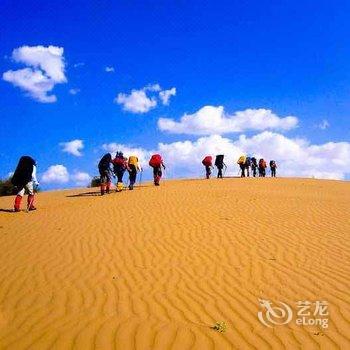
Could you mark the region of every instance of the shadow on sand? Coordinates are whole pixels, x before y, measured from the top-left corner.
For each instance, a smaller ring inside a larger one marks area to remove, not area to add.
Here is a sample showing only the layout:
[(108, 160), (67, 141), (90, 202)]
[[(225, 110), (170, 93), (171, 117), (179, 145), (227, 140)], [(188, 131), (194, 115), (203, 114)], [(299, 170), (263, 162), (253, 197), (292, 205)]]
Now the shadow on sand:
[[(76, 194), (68, 195), (65, 197), (72, 198), (79, 197), (83, 197), (88, 196), (86, 197), (95, 196), (101, 196), (100, 193), (100, 191), (93, 191), (95, 192), (90, 191), (92, 192), (87, 192)], [(136, 190), (139, 188), (145, 188), (150, 186), (144, 185), (138, 185), (134, 187), (134, 190)], [(110, 190), (110, 194), (112, 194), (116, 193), (115, 189), (111, 189), (113, 190)], [(126, 186), (123, 190), (123, 192), (125, 191), (129, 191), (127, 187)]]
[(68, 195), (65, 197), (72, 198), (77, 197), (94, 196), (100, 196), (100, 192), (99, 191), (97, 192), (87, 192), (76, 194)]
[(0, 212), (14, 213), (14, 210), (12, 209), (6, 209), (0, 208)]

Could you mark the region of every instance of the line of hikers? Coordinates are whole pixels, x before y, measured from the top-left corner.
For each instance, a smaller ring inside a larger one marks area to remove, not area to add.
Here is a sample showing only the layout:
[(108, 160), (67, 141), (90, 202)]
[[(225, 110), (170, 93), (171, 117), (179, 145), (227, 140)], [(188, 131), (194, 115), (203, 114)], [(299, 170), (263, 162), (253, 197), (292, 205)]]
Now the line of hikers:
[[(137, 173), (143, 171), (139, 161), (138, 157), (133, 155), (126, 158), (123, 153), (119, 151), (113, 159), (111, 153), (105, 154), (99, 162), (98, 167), (100, 178), (100, 189), (101, 195), (109, 193), (112, 181), (112, 177), (117, 178), (116, 191), (120, 192), (124, 189), (123, 178), (125, 172), (129, 172), (129, 190), (133, 190), (136, 181)], [(17, 188), (17, 193), (14, 204), (14, 211), (19, 213), (21, 206), (21, 202), (26, 190), (28, 194), (27, 205), (27, 211), (36, 210), (34, 203), (34, 188), (39, 185), (36, 176), (36, 162), (31, 156), (22, 156), (11, 179), (11, 183)], [(265, 160), (262, 158), (257, 162), (256, 158), (242, 155), (237, 162), (240, 167), (241, 177), (249, 176), (249, 170), (251, 169), (253, 177), (256, 177), (258, 169), (259, 177), (265, 177), (267, 165)], [(166, 168), (160, 154), (155, 154), (150, 157), (149, 164), (153, 170), (153, 180), (155, 186), (159, 186), (162, 175), (162, 170)], [(217, 155), (214, 164), (218, 170), (217, 178), (223, 178), (223, 169), (228, 167), (224, 162), (224, 155)], [(211, 175), (213, 167), (213, 156), (206, 156), (202, 162), (206, 170), (206, 178), (209, 179)], [(271, 176), (275, 178), (277, 165), (275, 161), (270, 161)]]
[[(265, 177), (267, 165), (266, 161), (262, 157), (258, 162), (256, 158), (243, 155), (239, 157), (237, 163), (240, 168), (240, 177), (250, 177), (250, 168), (253, 177), (259, 176), (260, 177)], [(227, 167), (224, 161), (224, 155), (216, 155), (215, 161), (214, 165), (217, 167), (218, 171), (217, 178), (223, 178), (223, 168), (226, 172)], [(213, 157), (209, 155), (202, 160), (202, 163), (205, 167), (206, 174), (206, 178), (209, 179), (214, 168), (213, 163)], [(274, 160), (270, 160), (269, 164), (271, 173), (271, 177), (276, 177), (276, 171), (277, 165)]]
[[(100, 176), (100, 183), (101, 195), (109, 194), (112, 181), (112, 177), (117, 178), (116, 191), (120, 192), (124, 189), (123, 178), (125, 172), (129, 172), (129, 190), (133, 190), (136, 181), (137, 173), (143, 171), (137, 156), (131, 156), (128, 158), (124, 156), (123, 152), (118, 151), (114, 159), (110, 153), (105, 154), (101, 159), (98, 165), (98, 168)], [(162, 175), (162, 168), (166, 170), (162, 157), (158, 153), (151, 156), (149, 164), (153, 169), (154, 186), (159, 186)]]

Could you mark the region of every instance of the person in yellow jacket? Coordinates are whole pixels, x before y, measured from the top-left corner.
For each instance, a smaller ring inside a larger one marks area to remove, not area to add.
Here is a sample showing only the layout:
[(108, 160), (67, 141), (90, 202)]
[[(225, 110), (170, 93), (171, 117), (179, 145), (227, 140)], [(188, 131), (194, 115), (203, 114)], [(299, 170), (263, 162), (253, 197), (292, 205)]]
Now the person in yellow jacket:
[(137, 173), (138, 171), (142, 171), (142, 169), (139, 163), (138, 157), (134, 156), (130, 156), (128, 160), (128, 164), (129, 180), (129, 190), (133, 190), (135, 182), (136, 182)]

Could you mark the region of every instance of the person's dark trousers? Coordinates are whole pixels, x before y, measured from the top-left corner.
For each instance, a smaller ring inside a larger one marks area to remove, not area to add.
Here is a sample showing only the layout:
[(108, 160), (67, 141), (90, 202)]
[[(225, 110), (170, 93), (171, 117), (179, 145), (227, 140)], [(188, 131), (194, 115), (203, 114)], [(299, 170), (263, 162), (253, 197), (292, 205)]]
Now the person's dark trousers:
[(244, 164), (240, 164), (241, 173), (241, 177), (245, 177), (245, 165)]
[(159, 184), (160, 180), (162, 176), (162, 171), (161, 167), (154, 167), (153, 170), (154, 183), (157, 187)]
[(223, 178), (222, 169), (224, 168), (218, 168), (218, 173), (217, 178)]
[(99, 169), (100, 177), (100, 181), (101, 195), (103, 195), (106, 193), (104, 192), (109, 193), (110, 188), (111, 184), (111, 178), (108, 170), (105, 170)]
[(258, 169), (259, 173), (259, 177), (263, 177), (263, 171), (264, 169), (260, 167)]
[(207, 166), (205, 167), (206, 171), (206, 178), (209, 179), (211, 174), (211, 170), (210, 166)]
[(246, 166), (246, 169), (247, 177), (251, 176), (250, 175), (249, 170), (249, 166)]
[(262, 170), (262, 176), (265, 177), (266, 175), (266, 170), (264, 167)]
[(276, 177), (276, 168), (271, 168), (271, 177)]
[(253, 177), (256, 177), (256, 172), (257, 174), (256, 169), (256, 167), (254, 167), (256, 166), (252, 167), (252, 173)]
[(122, 170), (118, 170), (116, 174), (118, 183), (122, 183), (123, 181), (123, 177), (125, 170), (126, 169), (120, 169)]
[(133, 189), (133, 187), (136, 181), (137, 174), (137, 170), (135, 165), (129, 165), (130, 170), (129, 171), (129, 189)]

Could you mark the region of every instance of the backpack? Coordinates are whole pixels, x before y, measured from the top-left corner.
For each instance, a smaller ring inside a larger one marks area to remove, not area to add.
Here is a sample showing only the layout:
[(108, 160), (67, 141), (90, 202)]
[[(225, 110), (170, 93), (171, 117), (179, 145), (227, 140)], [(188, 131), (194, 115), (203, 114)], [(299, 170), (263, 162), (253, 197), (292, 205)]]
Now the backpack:
[(259, 162), (259, 167), (262, 168), (266, 168), (266, 161), (264, 159), (260, 159)]
[(271, 168), (275, 168), (276, 166), (276, 162), (273, 160), (270, 161), (270, 166)]
[(251, 162), (253, 166), (257, 166), (257, 161), (255, 157), (252, 157), (251, 160)]
[(116, 157), (113, 161), (113, 164), (119, 166), (124, 166), (125, 164), (125, 162), (124, 157), (121, 157), (120, 156)]
[(134, 165), (136, 168), (138, 165), (138, 157), (134, 156), (130, 156), (128, 160), (128, 164), (130, 165)]
[(150, 161), (149, 160), (149, 165), (154, 168), (159, 167), (162, 165), (162, 159), (161, 155), (157, 154), (153, 154), (155, 155), (152, 155)]
[(212, 166), (212, 156), (207, 156), (202, 160), (202, 164), (207, 167)]
[(248, 166), (252, 165), (251, 164), (251, 158), (250, 157), (246, 157), (245, 165)]
[(237, 162), (237, 164), (241, 165), (244, 164), (245, 164), (246, 160), (246, 156), (242, 155), (243, 156), (240, 156)]
[(32, 176), (33, 168), (36, 164), (35, 160), (29, 156), (22, 156), (20, 159), (15, 171), (11, 179), (11, 183), (15, 186), (23, 186), (32, 180)]
[(219, 167), (223, 167), (223, 165), (224, 155), (217, 155), (216, 158), (215, 162), (215, 166)]
[(98, 169), (103, 171), (104, 170), (108, 170), (110, 165), (111, 160), (112, 162), (112, 157), (110, 153), (106, 153), (101, 159), (98, 165)]

